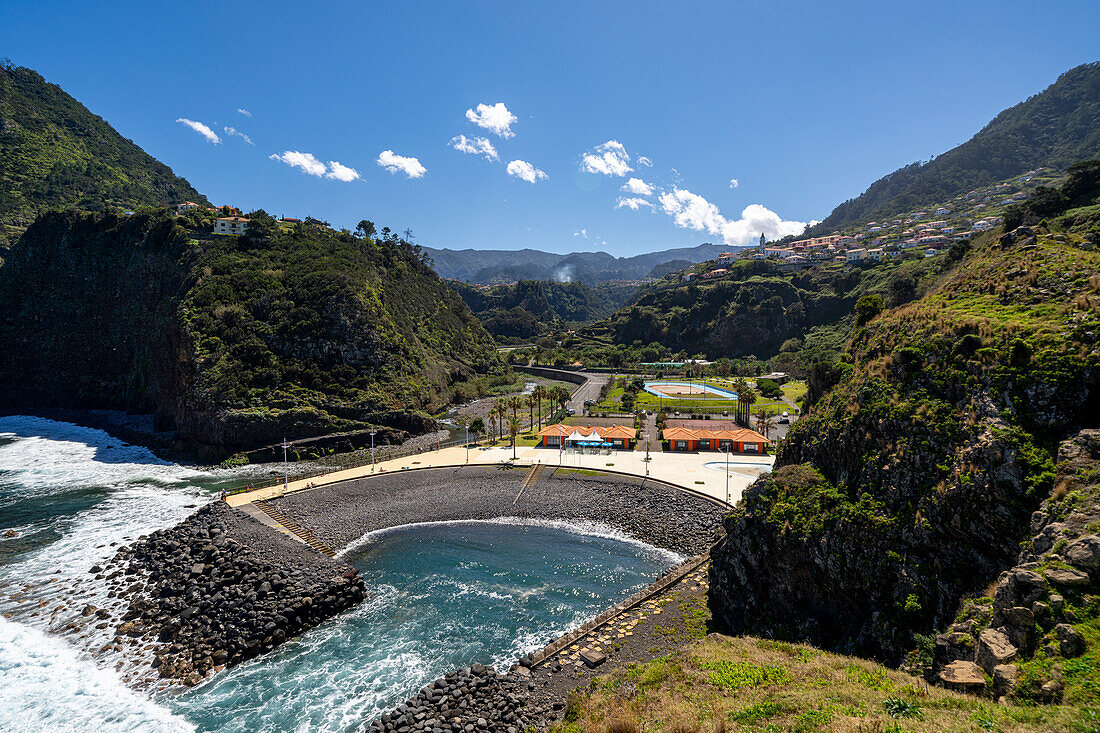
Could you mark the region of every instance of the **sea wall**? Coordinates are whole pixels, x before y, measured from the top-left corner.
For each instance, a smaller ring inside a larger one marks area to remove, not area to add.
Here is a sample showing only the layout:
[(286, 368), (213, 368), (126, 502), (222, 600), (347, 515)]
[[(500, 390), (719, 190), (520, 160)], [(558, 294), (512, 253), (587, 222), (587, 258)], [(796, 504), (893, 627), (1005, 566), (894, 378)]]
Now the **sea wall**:
[(548, 468), (536, 484), (520, 490), (527, 471), (508, 467), (475, 466), (394, 472), (336, 483), (311, 490), (288, 494), (270, 503), (331, 547), (342, 548), (371, 532), (412, 523), (463, 520), (482, 520), (509, 517), (571, 522), (590, 522), (614, 528), (638, 540), (685, 555), (705, 553), (719, 535), (723, 508), (719, 503), (652, 480), (567, 469)]
[(211, 672), (240, 663), (268, 651), (364, 599), (364, 582), (347, 566), (277, 532), (219, 501), (199, 510), (176, 526), (153, 533), (120, 550), (105, 567), (94, 566), (90, 571), (128, 606), (117, 628), (116, 643), (126, 642), (143, 648), (151, 643), (155, 676), (190, 685), (196, 684)]

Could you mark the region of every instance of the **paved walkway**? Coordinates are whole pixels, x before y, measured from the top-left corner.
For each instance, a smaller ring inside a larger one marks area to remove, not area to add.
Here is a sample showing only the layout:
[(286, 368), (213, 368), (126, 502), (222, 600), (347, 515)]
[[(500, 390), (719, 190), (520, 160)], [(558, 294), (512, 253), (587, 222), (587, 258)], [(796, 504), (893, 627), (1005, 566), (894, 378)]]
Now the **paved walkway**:
[[(516, 460), (512, 460), (513, 450), (509, 447), (480, 447), (467, 449), (460, 446), (379, 462), (373, 472), (389, 472), (419, 468), (464, 465), (495, 465), (511, 462), (519, 466), (545, 465), (565, 468), (614, 471), (641, 477), (648, 475), (665, 482), (701, 493), (721, 501), (727, 501), (732, 505), (739, 500), (743, 491), (765, 470), (770, 470), (775, 457), (737, 454), (730, 455), (728, 483), (725, 468), (725, 454), (716, 452), (653, 452), (647, 467), (644, 451), (614, 451), (609, 455), (583, 455), (536, 447), (516, 447)], [(373, 467), (366, 466), (332, 472), (322, 476), (292, 481), (285, 487), (281, 485), (233, 495), (227, 498), (230, 505), (238, 506), (319, 485), (371, 475)]]

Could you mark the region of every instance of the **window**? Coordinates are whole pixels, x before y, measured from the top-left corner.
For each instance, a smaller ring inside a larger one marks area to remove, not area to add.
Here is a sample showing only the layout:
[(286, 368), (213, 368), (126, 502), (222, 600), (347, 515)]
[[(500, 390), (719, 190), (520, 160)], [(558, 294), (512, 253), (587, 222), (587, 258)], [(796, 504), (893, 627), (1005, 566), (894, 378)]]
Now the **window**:
[(559, 446), (560, 442), (560, 438), (556, 436), (548, 436), (546, 440), (546, 446)]
[(744, 443), (744, 452), (759, 452), (759, 443)]

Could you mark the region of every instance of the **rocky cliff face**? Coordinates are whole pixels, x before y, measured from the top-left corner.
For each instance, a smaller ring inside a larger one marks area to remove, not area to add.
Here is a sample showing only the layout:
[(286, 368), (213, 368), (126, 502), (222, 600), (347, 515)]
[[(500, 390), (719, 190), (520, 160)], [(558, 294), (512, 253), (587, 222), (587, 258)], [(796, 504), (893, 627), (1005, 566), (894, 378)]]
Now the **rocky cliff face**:
[(1067, 696), (1079, 702), (1094, 694), (1087, 688), (1096, 684), (1100, 619), (1100, 430), (1084, 430), (1061, 444), (1055, 490), (1031, 517), (1028, 531), (1033, 537), (1024, 543), (1015, 564), (999, 574), (991, 592), (966, 600), (953, 624), (936, 636), (930, 657), (924, 649), (910, 654), (909, 665), (931, 680), (962, 689), (981, 690), (1022, 700), (1056, 702)]
[(0, 275), (0, 408), (26, 410), (60, 407), (109, 408), (155, 413), (159, 427), (177, 430), (180, 444), (211, 460), (290, 439), (359, 431), (378, 425), (393, 428), (381, 435), (395, 437), (435, 429), (428, 415), (446, 405), (458, 389), (475, 392), (505, 372), (492, 340), (458, 297), (401, 242), (358, 240), (348, 234), (303, 227), (257, 239), (212, 236), (185, 227), (165, 213), (129, 217), (69, 212), (45, 214), (24, 234)]
[(1100, 361), (1096, 347), (1100, 324), (1091, 300), (1099, 258), (1091, 249), (1050, 237), (1009, 238), (982, 246), (925, 298), (881, 316), (853, 335), (846, 355), (854, 368), (792, 429), (781, 450), (777, 471), (752, 485), (725, 523), (730, 541), (715, 554), (711, 575), (713, 611), (738, 632), (798, 638), (899, 663), (917, 635), (951, 623), (963, 595), (978, 593), (1014, 562), (1033, 513), (1055, 486), (1054, 453), (1058, 437), (1095, 422), (1100, 414)]

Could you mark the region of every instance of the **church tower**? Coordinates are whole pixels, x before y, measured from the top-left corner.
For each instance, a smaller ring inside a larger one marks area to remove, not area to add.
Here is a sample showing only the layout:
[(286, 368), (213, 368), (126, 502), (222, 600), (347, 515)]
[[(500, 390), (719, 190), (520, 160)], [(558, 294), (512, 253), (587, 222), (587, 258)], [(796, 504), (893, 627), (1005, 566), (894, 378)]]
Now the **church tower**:
[(758, 250), (760, 254), (765, 254), (766, 248), (766, 241), (764, 233), (761, 233), (759, 240)]

